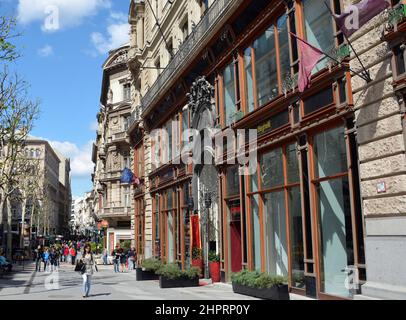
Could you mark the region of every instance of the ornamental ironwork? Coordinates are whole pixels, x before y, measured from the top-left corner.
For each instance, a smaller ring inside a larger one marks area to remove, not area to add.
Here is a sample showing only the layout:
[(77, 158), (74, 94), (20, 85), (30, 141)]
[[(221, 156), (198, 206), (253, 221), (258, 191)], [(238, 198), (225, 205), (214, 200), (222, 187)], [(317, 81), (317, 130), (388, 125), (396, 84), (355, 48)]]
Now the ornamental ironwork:
[(211, 104), (214, 97), (214, 93), (215, 91), (213, 86), (206, 80), (204, 76), (201, 76), (196, 79), (191, 88), (189, 93), (187, 95), (190, 111), (191, 109), (191, 117), (193, 118), (195, 113), (198, 109), (200, 105)]

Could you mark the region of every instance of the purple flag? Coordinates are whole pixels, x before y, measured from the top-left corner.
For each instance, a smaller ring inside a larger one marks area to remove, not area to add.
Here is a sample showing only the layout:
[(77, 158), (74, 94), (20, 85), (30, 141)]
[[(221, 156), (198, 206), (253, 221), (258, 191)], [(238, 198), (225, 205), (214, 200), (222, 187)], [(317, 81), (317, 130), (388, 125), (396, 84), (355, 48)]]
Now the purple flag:
[(389, 2), (386, 0), (362, 0), (361, 2), (352, 5), (346, 8), (345, 12), (340, 15), (334, 14), (335, 21), (343, 33), (348, 37), (349, 37), (358, 30), (369, 21), (381, 12), (390, 6)]
[(298, 41), (298, 46), (300, 50), (299, 73), (298, 82), (298, 86), (299, 92), (304, 92), (306, 88), (310, 87), (312, 71), (319, 61), (324, 54), (324, 53), (296, 35), (290, 32), (291, 35), (295, 37)]

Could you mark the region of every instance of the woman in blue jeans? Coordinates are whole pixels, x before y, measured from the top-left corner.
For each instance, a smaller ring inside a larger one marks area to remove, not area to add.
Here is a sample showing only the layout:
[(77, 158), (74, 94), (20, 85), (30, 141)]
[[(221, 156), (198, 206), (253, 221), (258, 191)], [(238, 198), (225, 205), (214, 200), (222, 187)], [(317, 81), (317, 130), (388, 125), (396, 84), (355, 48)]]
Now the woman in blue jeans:
[(89, 297), (89, 295), (91, 287), (91, 279), (93, 275), (94, 271), (93, 269), (95, 268), (97, 272), (97, 266), (89, 244), (86, 244), (84, 248), (84, 252), (82, 257), (81, 260), (84, 264), (84, 269), (82, 274), (83, 282), (83, 298)]

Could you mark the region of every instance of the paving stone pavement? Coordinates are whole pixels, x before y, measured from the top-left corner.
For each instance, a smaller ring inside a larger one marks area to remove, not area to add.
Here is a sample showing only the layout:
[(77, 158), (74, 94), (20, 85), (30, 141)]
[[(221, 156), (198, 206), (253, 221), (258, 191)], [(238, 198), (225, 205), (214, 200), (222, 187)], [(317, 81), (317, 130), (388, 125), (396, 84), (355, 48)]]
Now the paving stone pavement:
[[(135, 276), (135, 272), (113, 273), (113, 266), (99, 266), (99, 272), (95, 272), (92, 281), (92, 286), (89, 300), (201, 300), (255, 300), (255, 298), (233, 293), (231, 286), (228, 284), (218, 283), (192, 288), (159, 289), (158, 281), (136, 281)], [(24, 271), (20, 265), (15, 267), (16, 271), (0, 280), (0, 300), (83, 300), (82, 295), (82, 278), (80, 274), (73, 271), (72, 265), (62, 263), (57, 272), (35, 272), (35, 264), (29, 263), (24, 266)], [(300, 297), (292, 294), (291, 299), (303, 299)]]

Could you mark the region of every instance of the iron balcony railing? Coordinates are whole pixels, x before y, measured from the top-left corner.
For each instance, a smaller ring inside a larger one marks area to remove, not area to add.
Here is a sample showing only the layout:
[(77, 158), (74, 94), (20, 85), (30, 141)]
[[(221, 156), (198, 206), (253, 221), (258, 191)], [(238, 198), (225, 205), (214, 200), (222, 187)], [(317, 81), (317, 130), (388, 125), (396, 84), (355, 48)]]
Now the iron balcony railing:
[(200, 49), (199, 46), (206, 38), (212, 36), (212, 31), (213, 29), (229, 9), (233, 7), (238, 2), (242, 0), (216, 0), (210, 7), (188, 37), (181, 45), (171, 61), (159, 76), (141, 100), (143, 115), (150, 108), (155, 99), (157, 99), (166, 87), (169, 81), (174, 79), (175, 75), (179, 72), (180, 67), (187, 65), (185, 63), (196, 50)]

